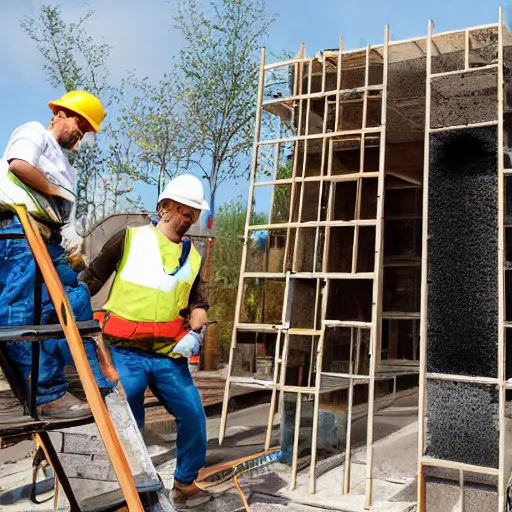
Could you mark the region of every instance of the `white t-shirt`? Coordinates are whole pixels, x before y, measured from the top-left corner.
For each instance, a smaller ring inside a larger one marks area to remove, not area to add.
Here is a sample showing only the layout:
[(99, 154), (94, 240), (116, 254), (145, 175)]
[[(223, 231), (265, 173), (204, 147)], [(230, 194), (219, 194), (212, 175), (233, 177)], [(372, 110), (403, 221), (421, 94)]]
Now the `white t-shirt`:
[(63, 188), (75, 196), (77, 181), (77, 173), (70, 163), (62, 148), (58, 144), (52, 133), (47, 130), (43, 125), (37, 122), (29, 122), (19, 127), (12, 133), (3, 157), (2, 168), (0, 172), (4, 172), (9, 160), (16, 159), (24, 160), (41, 171), (47, 180)]
[[(9, 209), (9, 205), (16, 204), (25, 204), (30, 212), (35, 216), (62, 225), (61, 232), (63, 240), (62, 244), (68, 252), (78, 252), (82, 239), (76, 234), (74, 208), (76, 200), (77, 173), (70, 163), (64, 151), (60, 146), (53, 135), (41, 124), (37, 122), (29, 122), (19, 127), (12, 133), (3, 156), (0, 162), (0, 209), (5, 208)], [(21, 184), (16, 185), (8, 176), (9, 170), (9, 161), (15, 159), (23, 160), (35, 167), (43, 174), (48, 181), (60, 187), (62, 200), (43, 196)]]
[[(0, 162), (0, 202), (5, 206), (11, 204), (22, 203), (26, 204), (28, 209), (37, 216), (45, 218), (45, 211), (50, 212), (47, 217), (55, 222), (63, 223), (68, 221), (72, 207), (76, 201), (77, 173), (70, 163), (64, 151), (59, 145), (53, 135), (38, 122), (30, 122), (19, 127), (12, 133), (3, 156)], [(16, 186), (8, 176), (9, 168), (9, 161), (14, 159), (23, 160), (37, 168), (45, 177), (50, 182), (60, 187), (63, 201), (57, 199), (44, 197), (20, 183)], [(49, 211), (58, 210), (57, 216)], [(59, 221), (55, 217), (60, 217)]]

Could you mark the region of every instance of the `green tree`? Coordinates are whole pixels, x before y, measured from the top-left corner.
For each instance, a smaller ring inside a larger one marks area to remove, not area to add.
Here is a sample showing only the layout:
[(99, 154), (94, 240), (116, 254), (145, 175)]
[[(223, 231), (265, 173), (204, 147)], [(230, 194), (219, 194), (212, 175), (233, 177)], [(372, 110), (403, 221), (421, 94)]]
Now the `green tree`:
[[(108, 61), (112, 47), (105, 43), (97, 44), (88, 33), (86, 25), (94, 15), (93, 9), (75, 22), (65, 22), (59, 6), (43, 5), (35, 16), (26, 16), (21, 23), (21, 27), (35, 43), (38, 50), (44, 59), (44, 69), (48, 82), (56, 88), (61, 88), (68, 92), (75, 89), (84, 89), (100, 97), (105, 106), (109, 107), (120, 90), (109, 84)], [(101, 128), (107, 139), (103, 144), (85, 148), (72, 158), (72, 162), (78, 173), (78, 198), (77, 213), (84, 215), (89, 214), (96, 218), (128, 208), (137, 200), (130, 197), (134, 190), (134, 183), (142, 178), (129, 146), (122, 147), (126, 138), (112, 123), (104, 122)]]
[[(215, 243), (212, 255), (212, 261), (213, 275), (209, 283), (211, 308), (209, 314), (210, 318), (219, 321), (221, 345), (226, 349), (230, 346), (235, 311), (237, 292), (239, 284), (240, 266), (244, 241), (244, 234), (247, 210), (240, 199), (236, 201), (230, 201), (219, 207), (216, 214), (214, 227)], [(246, 302), (250, 314), (256, 311), (255, 307), (258, 303), (257, 298), (260, 293), (260, 289), (252, 283), (246, 283)], [(266, 214), (254, 214), (253, 218), (257, 223), (265, 222)]]
[(196, 135), (186, 130), (183, 110), (181, 106), (182, 98), (177, 88), (178, 75), (176, 71), (172, 76), (166, 75), (155, 84), (151, 84), (147, 79), (140, 80), (133, 76), (125, 82), (123, 88), (133, 91), (133, 97), (131, 102), (125, 102), (120, 119), (123, 132), (128, 134), (134, 145), (142, 171), (145, 172), (145, 179), (149, 182), (156, 185), (156, 195), (160, 194), (167, 181), (187, 170), (197, 139)]
[(216, 242), (212, 260), (214, 271), (212, 278), (212, 285), (224, 288), (237, 288), (240, 270), (240, 264), (243, 246), (244, 231), (247, 211), (240, 199), (236, 202), (230, 201), (219, 207), (215, 217), (215, 221), (214, 230)]
[(206, 2), (197, 2), (193, 0), (169, 0), (174, 8), (175, 26), (182, 34), (186, 43), (179, 56), (180, 68), (183, 73), (182, 91), (187, 131), (198, 137), (192, 161), (199, 167), (209, 185), (211, 209), (215, 211), (215, 198), (219, 186), (226, 180), (239, 178), (247, 172), (247, 156), (252, 146), (257, 88), (259, 72), (259, 50), (267, 37), (269, 28), (276, 16), (267, 16), (265, 0), (221, 0)]

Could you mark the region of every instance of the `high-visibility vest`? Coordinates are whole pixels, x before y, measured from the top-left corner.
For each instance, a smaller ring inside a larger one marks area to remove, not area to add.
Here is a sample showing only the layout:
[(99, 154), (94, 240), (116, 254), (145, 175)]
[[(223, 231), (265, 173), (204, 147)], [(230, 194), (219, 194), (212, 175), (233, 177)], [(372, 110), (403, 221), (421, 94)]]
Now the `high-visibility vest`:
[[(103, 308), (118, 319), (123, 319), (133, 323), (156, 323), (154, 332), (165, 332), (164, 324), (178, 324), (181, 319), (180, 312), (187, 308), (191, 289), (199, 273), (201, 264), (201, 257), (188, 238), (180, 244), (172, 243), (152, 225), (127, 228), (123, 255), (107, 302)], [(177, 340), (153, 338), (149, 335), (147, 340), (131, 340), (124, 329), (123, 335), (118, 337), (108, 329), (109, 315), (105, 319), (104, 332), (113, 338), (112, 343), (118, 346), (129, 346), (169, 355)], [(183, 249), (188, 249), (188, 254), (183, 258)]]

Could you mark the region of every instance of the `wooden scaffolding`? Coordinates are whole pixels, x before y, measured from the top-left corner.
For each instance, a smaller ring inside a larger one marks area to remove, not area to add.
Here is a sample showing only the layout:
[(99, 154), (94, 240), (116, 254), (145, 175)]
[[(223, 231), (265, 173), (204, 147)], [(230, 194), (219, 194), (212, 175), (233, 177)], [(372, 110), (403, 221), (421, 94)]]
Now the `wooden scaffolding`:
[[(313, 403), (308, 489), (315, 494), (318, 453), (319, 411), (323, 405), (343, 410), (346, 417), (346, 433), (341, 451), (345, 456), (340, 483), (344, 495), (355, 491), (351, 478), (353, 442), (352, 427), (365, 403), (366, 426), (366, 481), (363, 503), (368, 510), (372, 503), (374, 414), (381, 401), (394, 397), (398, 389), (417, 387), (419, 371), (420, 447), (419, 469), (435, 462), (424, 456), (425, 417), (426, 347), (427, 232), (429, 135), (432, 131), (459, 128), (431, 125), (431, 81), (469, 73), (498, 73), (498, 84), (503, 83), (503, 47), (512, 43), (500, 17), (500, 24), (434, 35), (430, 26), (429, 37), (390, 42), (390, 29), (386, 26), (383, 44), (344, 52), (342, 39), (337, 50), (327, 50), (314, 57), (305, 57), (304, 45), (295, 59), (268, 64), (262, 50), (257, 103), (255, 135), (242, 263), (219, 438), (222, 444), (226, 430), (230, 392), (233, 386), (272, 390), (265, 448), (270, 448), (276, 410), (282, 411), (285, 394), (296, 398), (292, 462), (292, 487), (296, 486), (301, 450), (301, 425), (304, 403)], [(503, 183), (501, 187), (500, 264), (503, 270)], [(503, 371), (495, 382), (501, 386), (500, 411), (504, 412), (506, 382)], [(487, 54), (495, 32), (499, 49), (497, 62)], [(503, 142), (503, 108), (500, 117), (484, 124), (498, 125)], [(257, 214), (262, 205), (271, 205), (267, 215)], [(503, 358), (503, 331), (499, 343)]]
[[(433, 21), (428, 26), (426, 69), (427, 73), (426, 86), (425, 145), (423, 211), (428, 213), (423, 219), (423, 238), (421, 300), (421, 339), (419, 411), (418, 498), (418, 511), (423, 512), (427, 510), (427, 471), (444, 471), (444, 477), (458, 482), (460, 495), (460, 510), (466, 510), (466, 484), (484, 481), (497, 488), (497, 498), (492, 510), (505, 511), (512, 461), (507, 452), (507, 444), (510, 440), (510, 427), (506, 412), (507, 390), (511, 389), (510, 376), (510, 361), (506, 357), (507, 349), (506, 342), (508, 329), (512, 324), (508, 323), (505, 307), (511, 297), (512, 287), (505, 282), (511, 268), (507, 263), (506, 245), (511, 243), (508, 220), (511, 189), (506, 193), (507, 176), (512, 175), (512, 169), (505, 169), (505, 156), (508, 144), (505, 140), (507, 121), (505, 117), (510, 112), (505, 96), (506, 89), (505, 74), (511, 63), (510, 53), (511, 37), (503, 18), (503, 9), (499, 9), (499, 23), (470, 29), (449, 35), (462, 50), (456, 65), (452, 64), (452, 69), (440, 71), (433, 68), (437, 50), (437, 41), (443, 35), (435, 35)], [(494, 377), (463, 374), (455, 370), (444, 373), (429, 370), (430, 351), (428, 343), (429, 297), (429, 181), (431, 157), (431, 140), (434, 134), (446, 133), (457, 134), (464, 130), (484, 129), (493, 127), (497, 135), (496, 153), (497, 161), (497, 253), (496, 257), (497, 297), (483, 298), (490, 301), (497, 299), (497, 364)], [(466, 463), (456, 458), (444, 459), (427, 455), (428, 411), (428, 399), (429, 385), (444, 382), (493, 389), (497, 389), (498, 403), (495, 435), (499, 461), (495, 466)], [(475, 100), (471, 107), (446, 114), (446, 96), (440, 92), (447, 87), (457, 88), (457, 95), (470, 98), (477, 91), (487, 90), (485, 99)], [(493, 42), (487, 46), (488, 58), (484, 64), (474, 57), (473, 49), (482, 45), (482, 41)], [(438, 114), (445, 109), (445, 115)]]

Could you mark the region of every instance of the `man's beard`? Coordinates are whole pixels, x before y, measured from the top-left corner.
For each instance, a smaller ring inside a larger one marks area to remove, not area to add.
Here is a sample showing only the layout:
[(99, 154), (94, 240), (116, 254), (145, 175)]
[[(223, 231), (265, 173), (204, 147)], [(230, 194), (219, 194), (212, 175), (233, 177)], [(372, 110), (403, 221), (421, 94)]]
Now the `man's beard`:
[(181, 237), (185, 235), (192, 225), (192, 221), (188, 218), (184, 218), (184, 219), (176, 221), (175, 228), (176, 233)]
[(78, 141), (80, 137), (77, 135), (73, 135), (65, 138), (59, 137), (59, 138), (57, 142), (63, 149), (70, 150), (75, 146)]

